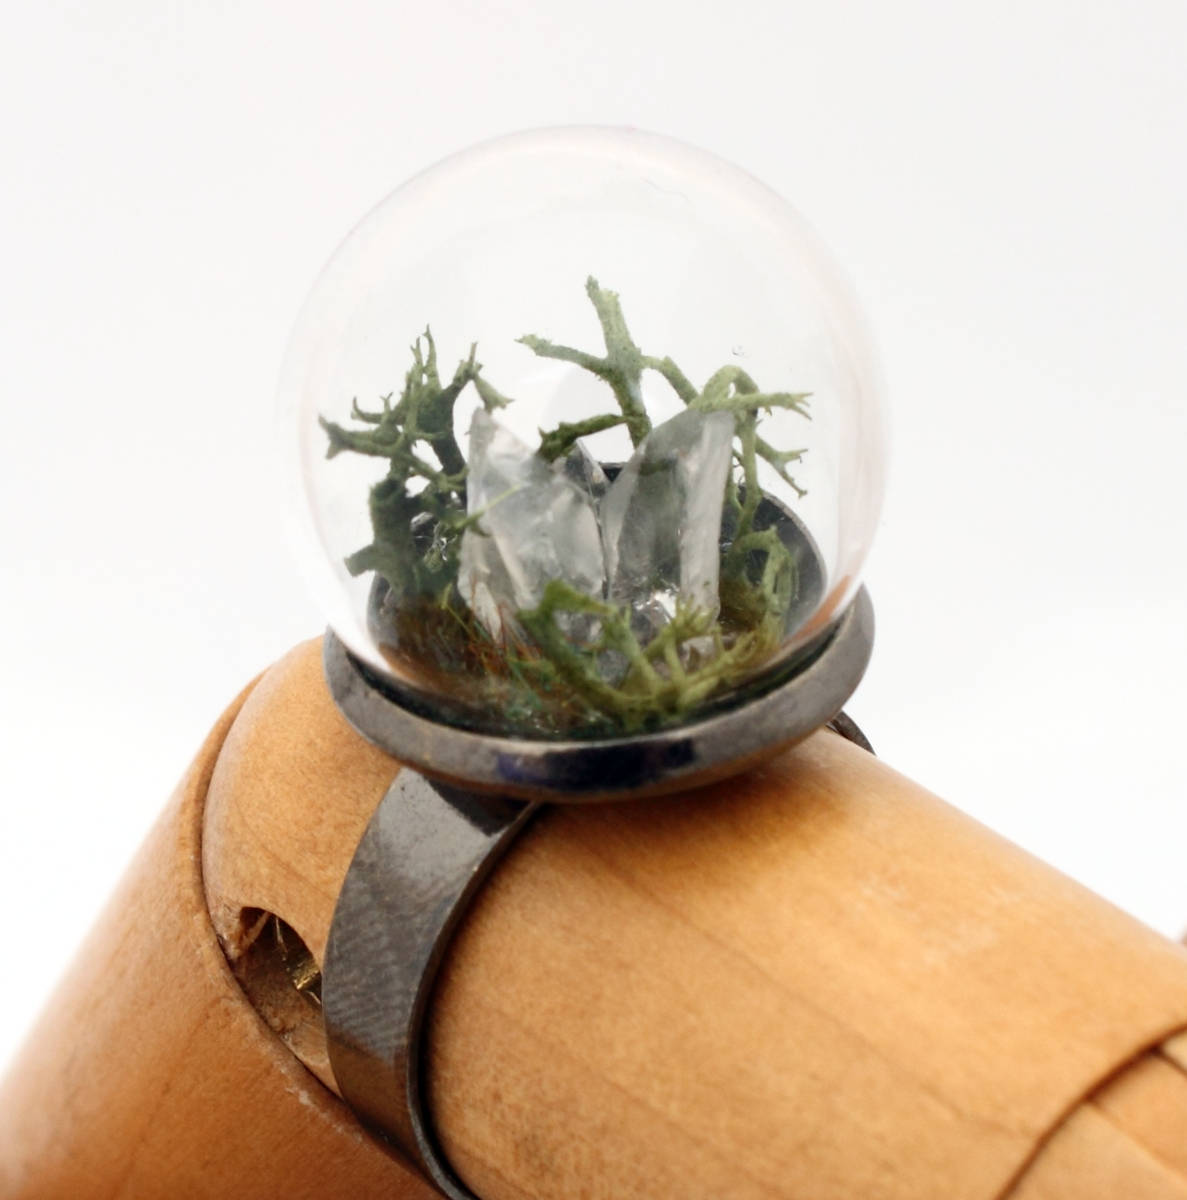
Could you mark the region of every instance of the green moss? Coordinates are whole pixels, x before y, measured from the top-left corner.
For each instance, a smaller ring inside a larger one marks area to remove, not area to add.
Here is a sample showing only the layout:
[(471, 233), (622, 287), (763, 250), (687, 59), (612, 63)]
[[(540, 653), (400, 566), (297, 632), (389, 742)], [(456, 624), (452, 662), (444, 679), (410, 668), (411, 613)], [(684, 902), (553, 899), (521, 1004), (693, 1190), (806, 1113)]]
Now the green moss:
[[(726, 539), (721, 562), (719, 616), (679, 606), (672, 619), (645, 645), (633, 633), (629, 612), (554, 579), (534, 610), (518, 612), (499, 640), (482, 627), (457, 593), (458, 554), (465, 529), (481, 529), (481, 514), (467, 515), (466, 464), (454, 434), (454, 408), (461, 391), (472, 384), (489, 412), (513, 403), (484, 378), (474, 347), (444, 385), (439, 376), (435, 343), (429, 330), (411, 346), (413, 359), (398, 402), (385, 395), (376, 411), (351, 405), (356, 429), (322, 419), (330, 458), (345, 451), (387, 459), (388, 471), (369, 496), (373, 541), (345, 560), (352, 574), (375, 573), (387, 583), (382, 609), (385, 651), (410, 676), (467, 719), (498, 713), (508, 728), (545, 736), (628, 732), (682, 720), (711, 698), (749, 678), (776, 649), (798, 586), (797, 562), (775, 529), (755, 527), (762, 497), (757, 464), (765, 460), (798, 496), (806, 494), (788, 470), (805, 451), (779, 451), (758, 435), (762, 418), (778, 407), (808, 416), (806, 393), (765, 392), (736, 364), (720, 368), (699, 391), (671, 358), (645, 355), (629, 333), (618, 296), (590, 277), (585, 287), (601, 326), (605, 354), (595, 354), (529, 334), (519, 340), (539, 357), (573, 363), (607, 384), (617, 410), (540, 432), (539, 454), (549, 462), (566, 455), (581, 438), (621, 425), (637, 447), (652, 429), (641, 389), (644, 372), (657, 373), (687, 407), (704, 412), (729, 411), (735, 420), (734, 461), (722, 499)], [(571, 632), (582, 625), (591, 632), (584, 640)]]

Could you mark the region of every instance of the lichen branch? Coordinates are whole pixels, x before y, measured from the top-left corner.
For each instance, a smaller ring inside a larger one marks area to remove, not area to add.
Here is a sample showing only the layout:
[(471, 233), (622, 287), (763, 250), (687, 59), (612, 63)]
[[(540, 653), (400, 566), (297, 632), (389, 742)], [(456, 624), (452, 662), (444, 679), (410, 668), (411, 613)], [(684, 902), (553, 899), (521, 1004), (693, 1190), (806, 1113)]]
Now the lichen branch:
[(580, 438), (592, 435), (625, 423), (627, 418), (618, 414), (605, 414), (574, 423), (561, 423), (554, 429), (547, 432), (539, 430), (541, 441), (538, 452), (542, 458), (550, 462), (569, 453)]
[(328, 437), (327, 458), (347, 451), (388, 460), (388, 475), (373, 487), (369, 502), (373, 534), (372, 543), (349, 557), (345, 564), (354, 575), (374, 571), (383, 577), (398, 596), (418, 592), (441, 593), (451, 587), (456, 570), (456, 549), (466, 525), (466, 462), (454, 434), (454, 411), (459, 394), (473, 381), (488, 408), (508, 401), (482, 380), (474, 346), (458, 364), (448, 384), (441, 385), (436, 344), (429, 328), (411, 346), (412, 361), (399, 399), (393, 405), (391, 394), (380, 397), (380, 409), (368, 412), (352, 401), (352, 416), (366, 428), (348, 429), (321, 416), (319, 420)]
[[(775, 409), (790, 410), (810, 420), (807, 392), (762, 392), (751, 376), (735, 363), (720, 368), (699, 391), (672, 358), (645, 355), (631, 337), (617, 293), (602, 288), (591, 275), (585, 287), (599, 319), (606, 348), (605, 357), (528, 334), (518, 340), (542, 357), (574, 363), (610, 385), (614, 394), (634, 447), (651, 429), (642, 395), (642, 376), (644, 369), (658, 373), (686, 406), (705, 412), (727, 411), (736, 415), (739, 439), (748, 414), (770, 413)], [(754, 453), (769, 463), (779, 477), (801, 498), (807, 494), (787, 469), (790, 462), (801, 461), (803, 450), (780, 452), (760, 436), (755, 438)], [(565, 443), (569, 426), (563, 425), (542, 434), (542, 451), (550, 460), (562, 453), (555, 448)]]
[[(645, 645), (641, 645), (631, 628), (629, 610), (591, 598), (558, 579), (549, 583), (537, 608), (516, 615), (557, 675), (592, 706), (613, 717), (616, 727), (628, 732), (683, 716), (719, 689), (737, 683), (774, 647), (777, 637), (773, 624), (760, 621), (758, 627), (726, 644), (715, 617), (701, 609), (679, 604), (671, 620)], [(577, 645), (564, 631), (558, 618), (577, 616), (595, 617), (601, 626), (598, 637), (588, 646)], [(621, 654), (626, 663), (626, 671), (618, 685), (607, 683), (601, 672), (601, 657), (608, 652)], [(689, 644), (702, 640), (710, 641), (714, 652), (699, 657), (688, 652)]]
[(532, 335), (526, 335), (518, 340), (539, 356), (573, 363), (591, 372), (609, 384), (617, 401), (633, 445), (637, 446), (652, 429), (643, 398), (641, 380), (645, 363), (643, 355), (629, 333), (617, 293), (601, 288), (596, 279), (591, 275), (586, 281), (586, 292), (593, 304), (601, 326), (607, 353), (600, 357)]
[(384, 394), (374, 410), (351, 403), (352, 429), (322, 418), (329, 458), (345, 451), (387, 460), (388, 471), (369, 493), (372, 541), (345, 560), (351, 573), (375, 572), (389, 584), (383, 603), (393, 626), (393, 644), (418, 672), (466, 672), (476, 696), (500, 695), (512, 719), (542, 730), (632, 731), (682, 717), (715, 693), (747, 677), (777, 646), (798, 585), (798, 561), (776, 527), (763, 527), (759, 463), (766, 462), (799, 497), (805, 494), (788, 470), (804, 456), (803, 449), (779, 450), (761, 435), (762, 422), (778, 408), (809, 418), (807, 392), (763, 392), (751, 375), (735, 363), (718, 369), (699, 390), (672, 358), (645, 355), (630, 334), (619, 297), (590, 277), (585, 290), (599, 320), (605, 351), (595, 354), (530, 334), (519, 340), (538, 356), (574, 364), (609, 385), (617, 409), (540, 432), (539, 456), (552, 463), (569, 453), (581, 439), (622, 425), (637, 447), (652, 429), (641, 386), (646, 371), (659, 375), (685, 407), (704, 412), (729, 412), (734, 419), (733, 460), (722, 496), (723, 552), (720, 564), (720, 615), (679, 602), (670, 620), (644, 641), (632, 621), (637, 614), (553, 578), (535, 608), (507, 614), (503, 635), (488, 633), (457, 586), (462, 537), (484, 535), (483, 512), (467, 512), (467, 465), (454, 431), (456, 401), (471, 382), (488, 413), (512, 402), (484, 378), (474, 345), (443, 385), (435, 340), (428, 329), (414, 341), (401, 395)]

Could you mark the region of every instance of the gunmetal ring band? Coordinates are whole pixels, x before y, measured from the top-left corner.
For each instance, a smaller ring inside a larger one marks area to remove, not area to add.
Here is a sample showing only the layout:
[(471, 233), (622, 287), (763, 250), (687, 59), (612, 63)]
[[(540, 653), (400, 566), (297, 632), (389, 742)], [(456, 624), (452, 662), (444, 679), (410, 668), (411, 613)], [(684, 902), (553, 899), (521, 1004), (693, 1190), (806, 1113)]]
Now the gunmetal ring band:
[[(583, 790), (572, 762), (547, 757), (556, 745), (523, 743), (509, 758), (504, 747), (480, 760), (485, 767), (507, 763), (520, 798), (490, 793), (502, 780), (477, 774), (482, 793), (404, 768), (383, 797), (355, 852), (334, 911), (323, 970), (323, 1010), (331, 1066), (343, 1099), (366, 1124), (450, 1200), (477, 1200), (452, 1170), (435, 1137), (426, 1109), (422, 1049), (424, 1021), (436, 974), (451, 937), (479, 886), (544, 800), (579, 800), (692, 786), (726, 774), (718, 756), (733, 738), (737, 754), (738, 713), (744, 713), (749, 733), (741, 765), (799, 740), (823, 724), (869, 750), (865, 737), (840, 709), (865, 670), (872, 641), (872, 608), (864, 589), (841, 619), (826, 646), (807, 667), (762, 697), (684, 728), (622, 742), (621, 754), (644, 740), (654, 752), (633, 759), (613, 778), (627, 784), (606, 790), (604, 773)], [(424, 770), (423, 755), (401, 753), (389, 741), (393, 727), (402, 738), (423, 718), (397, 711), (390, 698), (380, 701), (367, 674), (330, 634), (326, 646), (327, 677), (339, 707), (364, 735)], [(439, 727), (429, 732), (437, 750), (445, 740), (447, 765), (478, 744), (501, 740)], [(612, 756), (614, 743), (568, 743), (587, 771)], [(639, 775), (649, 761), (652, 772), (675, 763), (674, 778)], [(438, 775), (463, 774), (438, 765)], [(761, 730), (761, 745), (754, 745), (754, 729)]]

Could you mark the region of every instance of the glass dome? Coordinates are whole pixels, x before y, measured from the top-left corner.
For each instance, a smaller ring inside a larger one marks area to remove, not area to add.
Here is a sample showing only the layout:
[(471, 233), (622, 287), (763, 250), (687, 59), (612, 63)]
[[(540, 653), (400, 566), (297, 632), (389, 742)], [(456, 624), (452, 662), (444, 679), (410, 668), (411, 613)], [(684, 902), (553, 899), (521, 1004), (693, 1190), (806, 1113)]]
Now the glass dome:
[(607, 737), (672, 726), (780, 680), (821, 643), (854, 596), (881, 502), (883, 463), (882, 400), (875, 355), (849, 288), (811, 230), (784, 200), (738, 168), (672, 140), (631, 130), (583, 128), (522, 133), (480, 145), (437, 164), (390, 195), (344, 241), (322, 273), (297, 322), (281, 378), (281, 415), (302, 559), (332, 629), (408, 706), (450, 725), (529, 738)]

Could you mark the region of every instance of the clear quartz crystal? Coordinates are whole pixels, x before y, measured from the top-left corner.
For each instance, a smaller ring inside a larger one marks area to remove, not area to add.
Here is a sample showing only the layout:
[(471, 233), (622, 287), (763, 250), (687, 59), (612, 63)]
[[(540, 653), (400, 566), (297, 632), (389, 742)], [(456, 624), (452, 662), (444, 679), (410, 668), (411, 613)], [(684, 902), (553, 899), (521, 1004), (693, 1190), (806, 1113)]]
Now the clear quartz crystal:
[(478, 526), (467, 528), (461, 541), (458, 584), (462, 597), (492, 636), (502, 637), (516, 612), (537, 607), (550, 580), (561, 580), (596, 599), (604, 595), (605, 569), (594, 498), (591, 492), (570, 482), (563, 464), (551, 465), (481, 409), (474, 413), (469, 434), (467, 509), (470, 516), (479, 515)]
[(630, 606), (637, 635), (651, 637), (673, 616), (678, 601), (716, 617), (718, 612), (719, 546), (724, 491), (731, 460), (734, 418), (726, 412), (705, 413), (689, 409), (652, 430), (619, 473), (601, 501), (600, 514), (610, 601)]

